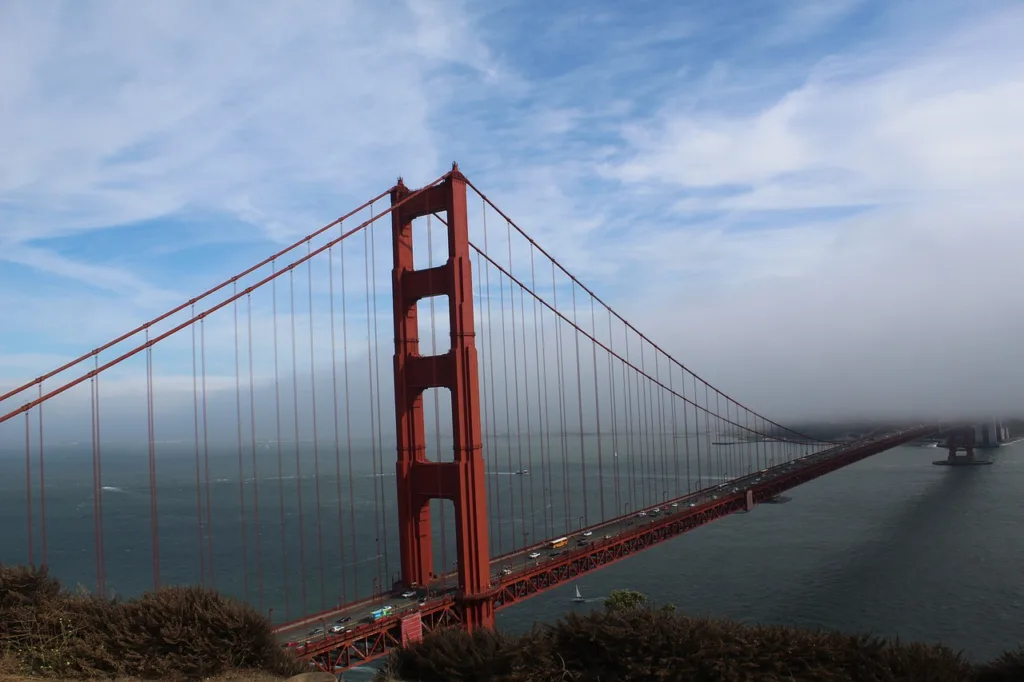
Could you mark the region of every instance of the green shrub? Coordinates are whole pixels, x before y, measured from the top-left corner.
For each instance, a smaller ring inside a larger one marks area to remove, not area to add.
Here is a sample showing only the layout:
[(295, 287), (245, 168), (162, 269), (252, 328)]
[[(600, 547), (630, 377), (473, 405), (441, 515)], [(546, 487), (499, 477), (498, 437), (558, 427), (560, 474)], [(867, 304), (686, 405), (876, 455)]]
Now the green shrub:
[(1017, 650), (1005, 652), (996, 660), (978, 667), (976, 682), (1018, 682), (1024, 679), (1024, 648), (1018, 648)]
[(473, 637), (457, 631), (437, 633), (410, 647), (392, 653), (382, 679), (428, 682), (444, 680), (564, 681), (569, 680), (699, 680), (703, 682), (742, 680), (802, 682), (998, 682), (1024, 679), (1024, 651), (1007, 654), (992, 664), (973, 669), (960, 655), (943, 646), (889, 641), (871, 636), (799, 630), (785, 627), (745, 626), (734, 622), (681, 616), (665, 608), (655, 608), (631, 596), (614, 602), (608, 609), (583, 615), (572, 613), (553, 624), (540, 626), (520, 637), (479, 634)]
[(610, 610), (628, 610), (647, 606), (649, 602), (647, 598), (643, 593), (632, 590), (613, 590), (604, 601), (604, 606)]
[(394, 651), (387, 661), (384, 669), (386, 675), (407, 680), (415, 679), (420, 682), (449, 682), (499, 679), (512, 673), (518, 640), (492, 630), (478, 630), (471, 634), (462, 629), (447, 629), (438, 632), (420, 642)]
[(238, 669), (260, 669), (282, 674), (301, 672), (307, 668), (277, 646), (268, 621), (251, 607), (201, 587), (166, 587), (133, 600), (123, 601), (61, 591), (59, 584), (40, 569), (0, 566), (0, 653), (8, 660), (17, 660), (24, 673), (65, 677), (104, 677), (129, 676), (147, 679), (196, 679)]
[[(665, 607), (655, 608), (641, 592), (615, 591), (606, 599), (606, 609), (582, 615), (572, 613), (550, 625), (539, 625), (523, 636), (511, 637), (492, 631), (445, 630), (428, 636), (418, 643), (392, 652), (380, 677), (423, 682), (494, 680), (507, 682), (668, 680), (796, 682), (1016, 682), (1024, 680), (1024, 649), (1007, 652), (993, 662), (973, 667), (948, 647), (885, 640), (876, 637), (763, 626), (748, 626), (729, 621), (684, 617)], [(240, 670), (261, 670), (286, 677), (309, 669), (277, 646), (268, 621), (251, 607), (200, 587), (163, 588), (133, 600), (102, 599), (85, 593), (67, 593), (45, 570), (0, 565), (0, 675), (29, 674), (53, 677), (121, 677), (194, 680)]]

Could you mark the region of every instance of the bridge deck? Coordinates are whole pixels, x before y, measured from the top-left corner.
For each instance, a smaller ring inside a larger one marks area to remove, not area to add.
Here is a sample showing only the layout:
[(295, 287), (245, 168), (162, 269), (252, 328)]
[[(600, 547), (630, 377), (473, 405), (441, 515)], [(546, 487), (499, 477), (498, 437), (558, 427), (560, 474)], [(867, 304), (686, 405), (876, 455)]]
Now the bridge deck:
[[(838, 446), (671, 500), (656, 506), (662, 511), (652, 516), (655, 505), (578, 531), (570, 536), (570, 545), (557, 551), (548, 549), (549, 540), (491, 560), (495, 605), (498, 610), (725, 516), (747, 510), (747, 491), (751, 491), (754, 504), (765, 503), (787, 490), (875, 454), (933, 433), (936, 428), (927, 426)], [(448, 575), (441, 584), (432, 586), (432, 595), (425, 603), (390, 595), (324, 612), (278, 627), (276, 634), (283, 645), (290, 643), (301, 657), (315, 661), (319, 667), (331, 671), (379, 658), (401, 642), (401, 620), (418, 612), (426, 630), (459, 623), (455, 603), (454, 575)], [(345, 632), (332, 636), (329, 632), (311, 639), (305, 634), (312, 625), (328, 625), (343, 617), (351, 618)], [(361, 622), (384, 603), (395, 607), (392, 616), (370, 623)], [(576, 546), (576, 540), (585, 537), (589, 542), (584, 546)], [(501, 575), (501, 568), (512, 568), (511, 575)], [(541, 555), (533, 560), (528, 556), (535, 552)]]

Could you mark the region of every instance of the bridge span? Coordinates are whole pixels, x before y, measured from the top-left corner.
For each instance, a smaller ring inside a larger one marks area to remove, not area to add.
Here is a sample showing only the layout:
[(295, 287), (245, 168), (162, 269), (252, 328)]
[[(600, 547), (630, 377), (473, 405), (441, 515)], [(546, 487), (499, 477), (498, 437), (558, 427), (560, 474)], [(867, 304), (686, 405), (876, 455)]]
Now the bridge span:
[[(490, 592), (495, 610), (502, 609), (732, 514), (752, 511), (756, 505), (766, 503), (792, 488), (895, 447), (929, 436), (941, 429), (938, 425), (925, 425), (841, 445), (781, 464), (589, 527), (573, 533), (565, 549), (550, 549), (550, 541), (533, 545), (490, 560), (493, 581)], [(386, 655), (392, 648), (419, 639), (421, 633), (460, 625), (457, 588), (450, 587), (452, 574), (422, 594), (407, 599), (396, 593), (357, 604), (347, 605), (277, 627), (279, 642), (314, 663), (319, 669), (330, 672), (370, 662)], [(393, 607), (391, 615), (372, 621), (369, 614), (385, 605)], [(331, 633), (329, 626), (344, 619), (344, 632)], [(311, 625), (322, 631), (312, 637), (308, 633)]]
[[(198, 584), (222, 591), (289, 621), (276, 632), (283, 645), (331, 672), (376, 657), (437, 627), (492, 628), (496, 611), (730, 514), (751, 510), (795, 486), (938, 429), (930, 424), (846, 443), (831, 442), (783, 425), (715, 387), (638, 328), (568, 269), (455, 167), (417, 190), (399, 183), (311, 234), (147, 322), (0, 395), (0, 447), (17, 486), (4, 495), (4, 518), (24, 518), (0, 552), (0, 561), (47, 565), (56, 577), (125, 595), (170, 584)], [(393, 608), (374, 621), (370, 615), (385, 605)]]

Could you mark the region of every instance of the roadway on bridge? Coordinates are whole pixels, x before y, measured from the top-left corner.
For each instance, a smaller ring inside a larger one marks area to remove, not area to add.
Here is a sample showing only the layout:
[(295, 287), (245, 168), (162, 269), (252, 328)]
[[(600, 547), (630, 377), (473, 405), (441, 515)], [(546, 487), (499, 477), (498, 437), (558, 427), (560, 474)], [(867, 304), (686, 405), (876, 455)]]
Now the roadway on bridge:
[[(639, 526), (654, 523), (666, 516), (718, 500), (723, 496), (742, 493), (748, 488), (764, 484), (799, 469), (819, 462), (834, 454), (841, 446), (802, 457), (771, 468), (762, 470), (653, 506), (641, 509), (621, 517), (576, 531), (567, 536), (569, 543), (559, 548), (551, 548), (551, 540), (492, 559), (490, 564), (492, 584), (513, 579), (516, 574), (576, 551), (585, 551), (591, 543), (612, 539), (623, 533), (633, 531)], [(418, 597), (404, 598), (399, 594), (390, 594), (352, 605), (348, 605), (285, 625), (276, 633), (281, 644), (309, 642), (331, 636), (329, 628), (343, 618), (346, 632), (370, 620), (371, 613), (387, 604), (393, 608), (393, 615), (416, 609), (419, 603)], [(430, 586), (428, 600), (439, 599), (456, 590), (457, 576), (453, 573)], [(502, 576), (503, 569), (512, 571), (510, 576)], [(324, 632), (314, 630), (319, 627), (324, 628)]]

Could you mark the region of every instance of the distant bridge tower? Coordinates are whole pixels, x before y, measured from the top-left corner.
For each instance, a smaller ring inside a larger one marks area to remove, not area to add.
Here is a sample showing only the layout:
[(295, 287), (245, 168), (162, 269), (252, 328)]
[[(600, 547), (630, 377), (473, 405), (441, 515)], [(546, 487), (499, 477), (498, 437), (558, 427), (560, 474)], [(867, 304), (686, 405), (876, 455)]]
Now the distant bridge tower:
[[(975, 462), (974, 455), (976, 428), (964, 427), (966, 428), (956, 429), (948, 435), (946, 444), (948, 451), (947, 462), (950, 464), (957, 464), (962, 463), (967, 464)], [(965, 455), (961, 457), (957, 454), (961, 449), (965, 451)]]
[[(988, 465), (993, 463), (992, 459), (975, 459), (975, 450), (978, 446), (975, 439), (976, 427), (970, 426), (964, 426), (949, 432), (945, 444), (948, 451), (947, 459), (934, 461), (935, 465), (955, 466)], [(964, 455), (959, 455), (960, 450), (964, 450)]]

